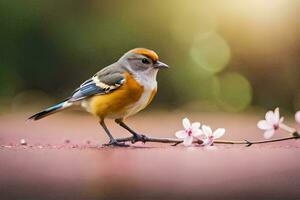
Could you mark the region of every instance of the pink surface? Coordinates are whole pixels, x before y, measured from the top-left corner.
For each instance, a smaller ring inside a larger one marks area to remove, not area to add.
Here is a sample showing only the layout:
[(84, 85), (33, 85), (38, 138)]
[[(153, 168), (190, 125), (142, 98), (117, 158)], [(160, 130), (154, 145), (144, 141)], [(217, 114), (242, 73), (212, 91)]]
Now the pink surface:
[[(175, 147), (159, 144), (138, 144), (128, 148), (91, 148), (84, 143), (89, 140), (93, 146), (106, 142), (107, 138), (94, 119), (90, 116), (71, 114), (64, 115), (60, 114), (38, 122), (23, 122), (28, 114), (20, 114), (1, 116), (0, 145), (16, 145), (23, 137), (29, 145), (8, 148), (0, 147), (0, 199), (172, 199), (300, 199), (300, 168), (299, 153), (300, 141), (288, 141), (265, 145), (254, 146), (247, 148), (240, 145), (216, 145), (217, 149), (211, 151), (195, 147), (186, 148), (181, 146)], [(193, 121), (205, 122), (214, 128), (223, 127), (227, 129), (224, 139), (262, 139), (262, 132), (256, 128), (256, 122), (260, 119), (254, 116), (217, 114), (189, 114), (189, 118)], [(128, 124), (147, 135), (166, 137), (174, 137), (174, 132), (181, 129), (181, 119), (187, 115), (183, 113), (155, 113), (151, 114), (142, 114), (128, 120)], [(128, 136), (126, 132), (110, 122), (108, 124), (115, 136), (119, 137)], [(71, 148), (74, 144), (85, 148)], [(66, 139), (72, 142), (69, 144), (63, 144)], [(282, 137), (284, 132), (277, 135)], [(51, 148), (54, 146), (61, 148)]]

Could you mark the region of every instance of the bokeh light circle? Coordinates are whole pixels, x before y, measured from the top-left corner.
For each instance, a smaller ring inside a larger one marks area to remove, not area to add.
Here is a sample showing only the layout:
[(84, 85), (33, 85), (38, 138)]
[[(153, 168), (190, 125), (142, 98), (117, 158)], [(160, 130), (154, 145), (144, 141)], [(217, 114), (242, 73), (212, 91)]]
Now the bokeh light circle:
[(229, 61), (231, 52), (230, 53), (230, 48), (226, 41), (225, 41), (221, 36), (214, 32), (207, 32), (209, 33), (202, 34), (197, 37), (194, 41), (190, 50), (190, 55), (193, 61), (197, 63), (200, 67), (212, 73), (216, 73), (221, 71), (225, 68)]
[(252, 88), (249, 82), (245, 77), (238, 73), (227, 73), (219, 77), (219, 91), (217, 91), (217, 99), (220, 105), (224, 110), (229, 111), (240, 111), (245, 109), (250, 105), (252, 98)]

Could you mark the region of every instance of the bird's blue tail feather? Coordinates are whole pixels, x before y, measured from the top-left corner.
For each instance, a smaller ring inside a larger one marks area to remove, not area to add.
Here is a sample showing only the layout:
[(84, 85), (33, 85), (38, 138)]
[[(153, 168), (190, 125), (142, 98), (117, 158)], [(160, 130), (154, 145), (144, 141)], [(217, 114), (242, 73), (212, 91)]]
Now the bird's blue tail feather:
[(63, 101), (63, 102), (57, 104), (42, 111), (28, 118), (30, 120), (38, 120), (43, 118), (54, 113), (67, 107), (70, 107), (68, 106), (64, 106), (66, 105), (65, 102), (67, 101)]

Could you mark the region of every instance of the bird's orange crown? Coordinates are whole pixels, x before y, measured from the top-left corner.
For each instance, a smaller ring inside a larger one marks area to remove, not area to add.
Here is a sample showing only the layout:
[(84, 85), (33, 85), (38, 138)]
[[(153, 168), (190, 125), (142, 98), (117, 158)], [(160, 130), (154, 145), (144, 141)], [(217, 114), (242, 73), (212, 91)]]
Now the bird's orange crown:
[(159, 58), (157, 54), (153, 51), (148, 49), (142, 48), (137, 48), (130, 51), (137, 54), (140, 54), (148, 57), (155, 62), (158, 61)]

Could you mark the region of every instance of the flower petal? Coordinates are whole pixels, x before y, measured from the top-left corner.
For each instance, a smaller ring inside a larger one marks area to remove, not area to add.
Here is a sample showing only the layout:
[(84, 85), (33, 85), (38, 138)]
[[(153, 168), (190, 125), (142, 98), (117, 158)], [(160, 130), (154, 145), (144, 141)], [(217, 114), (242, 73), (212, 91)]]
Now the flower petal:
[(209, 139), (208, 138), (204, 138), (203, 137), (201, 146), (205, 146), (209, 143)]
[(266, 130), (264, 133), (264, 137), (265, 139), (269, 139), (274, 135), (275, 131), (274, 129), (269, 129), (271, 130)]
[(191, 123), (193, 124), (191, 125), (193, 130), (199, 129), (201, 125), (199, 122), (193, 122), (195, 123)]
[(214, 131), (213, 135), (214, 139), (216, 139), (222, 137), (225, 133), (225, 129), (223, 128), (218, 128), (218, 129)]
[(195, 137), (200, 137), (198, 136), (203, 135), (203, 131), (200, 129), (196, 129), (192, 131), (192, 136)]
[(271, 124), (277, 124), (278, 122), (278, 120), (276, 120), (276, 117), (274, 112), (272, 111), (268, 111), (265, 116), (267, 122)]
[(274, 116), (275, 114), (274, 118), (275, 116), (275, 120), (277, 123), (280, 119), (280, 114), (278, 106), (274, 111)]
[(257, 127), (263, 130), (266, 130), (273, 129), (272, 123), (271, 125), (268, 121), (264, 120), (262, 120), (258, 122)]
[(279, 124), (283, 123), (284, 119), (284, 117), (281, 117), (279, 121)]
[(184, 118), (182, 121), (183, 126), (185, 129), (189, 129), (191, 126), (190, 122), (188, 118)]
[(183, 130), (179, 130), (181, 131), (178, 131), (175, 133), (176, 137), (180, 139), (184, 139), (187, 135), (185, 131)]
[(201, 140), (202, 141), (206, 140), (208, 138), (203, 132), (202, 130), (202, 134), (201, 134), (197, 136), (193, 136), (198, 138), (197, 139)]
[(209, 126), (203, 125), (202, 128), (203, 133), (208, 137), (212, 135), (212, 130)]
[(188, 136), (184, 138), (184, 143), (183, 141), (184, 146), (190, 146), (191, 145), (193, 141), (193, 137), (192, 136)]
[(300, 111), (298, 111), (297, 113), (296, 111), (295, 118), (296, 122), (300, 124)]
[(211, 146), (213, 144), (214, 140), (213, 138), (207, 138), (205, 139), (204, 139), (202, 144), (200, 145), (205, 146)]

